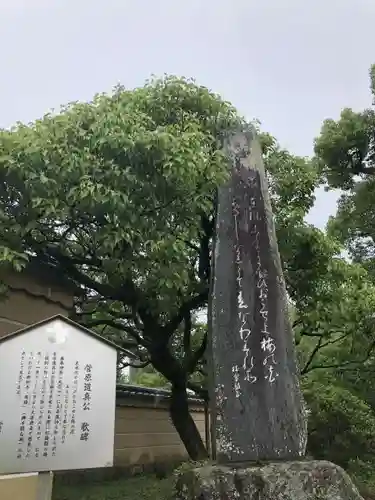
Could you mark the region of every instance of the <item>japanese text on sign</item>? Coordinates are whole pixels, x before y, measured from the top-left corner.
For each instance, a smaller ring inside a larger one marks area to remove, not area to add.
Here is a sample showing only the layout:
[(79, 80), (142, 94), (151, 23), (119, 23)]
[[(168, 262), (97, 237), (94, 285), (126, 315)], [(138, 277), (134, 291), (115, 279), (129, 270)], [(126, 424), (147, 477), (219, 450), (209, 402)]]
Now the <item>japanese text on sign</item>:
[[(65, 382), (66, 362), (65, 357), (54, 352), (50, 354), (43, 354), (39, 351), (35, 353), (22, 351), (20, 362), (20, 369), (16, 387), (16, 394), (20, 397), (21, 405), (18, 446), (16, 452), (17, 459), (26, 459), (32, 456), (36, 458), (56, 456), (59, 447), (65, 444), (69, 436), (75, 436), (77, 432), (77, 396), (80, 382), (83, 386), (83, 400), (82, 411), (91, 410), (92, 394), (92, 364), (86, 364), (80, 381), (80, 364), (78, 360), (74, 364), (73, 379), (71, 384)], [(80, 425), (80, 441), (88, 441), (90, 434), (90, 425), (86, 418)], [(3, 428), (0, 424), (0, 434)]]

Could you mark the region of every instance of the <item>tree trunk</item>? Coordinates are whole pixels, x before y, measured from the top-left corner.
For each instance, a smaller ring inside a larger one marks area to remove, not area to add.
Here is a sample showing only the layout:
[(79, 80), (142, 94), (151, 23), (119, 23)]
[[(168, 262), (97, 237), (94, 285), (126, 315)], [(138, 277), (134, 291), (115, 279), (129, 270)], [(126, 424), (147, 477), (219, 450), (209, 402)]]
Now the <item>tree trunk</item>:
[(167, 345), (159, 344), (149, 347), (151, 362), (155, 369), (161, 373), (172, 385), (170, 409), (170, 415), (173, 423), (187, 451), (190, 458), (195, 461), (207, 459), (208, 455), (205, 445), (193, 419), (190, 413), (187, 392), (187, 374), (185, 370), (171, 353)]
[(193, 419), (190, 413), (186, 388), (182, 385), (174, 385), (173, 383), (171, 394), (170, 415), (173, 423), (189, 455), (190, 459), (197, 461), (206, 459), (208, 455), (205, 445)]

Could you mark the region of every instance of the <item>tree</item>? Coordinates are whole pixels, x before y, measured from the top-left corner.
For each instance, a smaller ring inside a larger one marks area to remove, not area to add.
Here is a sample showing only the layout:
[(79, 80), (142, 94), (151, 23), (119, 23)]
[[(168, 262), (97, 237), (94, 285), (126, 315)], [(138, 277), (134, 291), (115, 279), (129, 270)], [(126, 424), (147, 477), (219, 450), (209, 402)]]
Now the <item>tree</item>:
[[(198, 459), (206, 457), (206, 450), (189, 411), (186, 390), (192, 387), (206, 346), (206, 335), (204, 331), (198, 346), (193, 343), (193, 312), (206, 307), (209, 289), (211, 246), (215, 221), (214, 202), (217, 188), (228, 176), (227, 163), (221, 151), (223, 134), (243, 121), (234, 108), (218, 96), (188, 80), (167, 77), (147, 82), (144, 87), (129, 91), (119, 86), (111, 95), (97, 95), (90, 104), (75, 103), (65, 107), (56, 115), (50, 114), (30, 125), (19, 124), (10, 131), (3, 130), (0, 135), (0, 217), (2, 240), (0, 248), (0, 260), (20, 269), (30, 257), (53, 266), (76, 283), (80, 291), (73, 317), (85, 326), (97, 329), (137, 356), (137, 366), (152, 365), (171, 385), (171, 418), (191, 458)], [(303, 221), (304, 215), (314, 202), (313, 193), (319, 179), (319, 172), (313, 163), (282, 150), (272, 136), (262, 133), (261, 138), (280, 241), (293, 239), (293, 245), (281, 244), (281, 250), (291, 293), (306, 276), (313, 276), (316, 264), (327, 259), (311, 235), (311, 230)], [(303, 262), (303, 270), (294, 268), (289, 262)]]
[[(315, 148), (316, 158), (321, 167), (329, 188), (339, 188), (344, 191), (340, 199), (336, 216), (330, 218), (328, 229), (331, 235), (339, 239), (346, 247), (350, 255), (355, 262), (359, 262), (374, 274), (375, 266), (374, 256), (375, 230), (374, 218), (375, 184), (375, 111), (373, 107), (360, 112), (355, 112), (351, 109), (347, 108), (342, 111), (340, 119), (336, 121), (329, 119), (324, 122), (320, 135), (315, 142)], [(370, 70), (371, 92), (375, 100), (375, 65)]]
[[(176, 332), (170, 345), (170, 348), (173, 355), (180, 363), (184, 362), (185, 352), (198, 352), (201, 347), (206, 345), (207, 333), (207, 325), (202, 323), (192, 314), (192, 325), (190, 330), (179, 328)], [(170, 389), (170, 383), (159, 373), (155, 369), (150, 363), (148, 363), (135, 370), (134, 378), (132, 378), (131, 382), (141, 386), (164, 388)], [(196, 395), (208, 402), (207, 371), (205, 353), (204, 352), (196, 364), (195, 371), (190, 375), (188, 386), (189, 390), (194, 391)]]
[(297, 309), (295, 324), (295, 334), (299, 352), (302, 376), (317, 370), (327, 373), (338, 374), (363, 368), (374, 359), (375, 347), (375, 320), (373, 312), (375, 305), (375, 288), (366, 271), (359, 265), (348, 263), (343, 259), (334, 257), (330, 263), (326, 273), (317, 283), (315, 298), (304, 304), (302, 309)]
[(358, 456), (363, 462), (373, 462), (373, 439), (375, 428), (375, 418), (372, 409), (357, 395), (337, 384), (332, 379), (328, 384), (321, 381), (308, 378), (303, 384), (305, 398), (309, 406), (309, 431), (308, 450), (316, 459), (329, 460), (345, 468), (349, 467)]
[[(356, 184), (358, 178), (367, 179), (375, 175), (375, 112), (372, 108), (359, 112), (355, 112), (350, 108), (344, 108), (339, 120), (328, 119), (324, 121), (320, 135), (315, 141), (315, 153), (323, 169), (323, 172), (330, 187), (351, 190)], [(370, 89), (375, 100), (375, 64), (370, 69)]]
[[(299, 253), (293, 254), (293, 244), (298, 241), (296, 234), (290, 246), (290, 257), (286, 265), (292, 320), (302, 378), (309, 379), (311, 373), (321, 381), (327, 376), (330, 384), (334, 380), (366, 400), (370, 407), (374, 402), (371, 389), (373, 385), (368, 383), (368, 375), (375, 367), (375, 286), (368, 272), (361, 265), (348, 262), (338, 255), (340, 248), (338, 244), (322, 232), (310, 227), (312, 255), (321, 257), (314, 269), (315, 273), (305, 266)], [(204, 378), (197, 381), (200, 385), (203, 395), (206, 388)], [(316, 262), (308, 254), (303, 255), (307, 262)]]
[[(348, 108), (343, 110), (339, 120), (335, 121), (331, 119), (324, 122), (320, 135), (315, 142), (316, 160), (319, 164), (329, 188), (340, 188), (343, 192), (339, 200), (337, 214), (330, 218), (327, 228), (329, 235), (343, 245), (355, 265), (351, 268), (357, 270), (358, 296), (358, 304), (364, 305), (368, 312), (364, 314), (365, 324), (361, 324), (360, 319), (357, 338), (367, 339), (374, 329), (373, 313), (368, 306), (373, 299), (372, 283), (375, 279), (375, 211), (375, 112), (373, 107), (360, 112), (355, 112)], [(375, 368), (372, 350), (364, 365), (357, 369), (352, 368), (345, 372), (345, 381), (351, 389), (363, 396), (367, 402), (374, 407), (373, 390), (369, 374), (374, 372)], [(370, 87), (373, 98), (375, 99), (375, 65), (370, 68)], [(363, 287), (358, 283), (358, 279), (363, 282)], [(365, 340), (363, 348), (369, 345)]]
[[(330, 218), (327, 228), (328, 237), (349, 253), (350, 262), (336, 261), (337, 280), (342, 283), (335, 296), (328, 297), (324, 292), (321, 300), (326, 312), (324, 317), (317, 301), (317, 315), (337, 334), (327, 333), (327, 328), (323, 328), (325, 349), (315, 356), (316, 369), (305, 376), (311, 385), (306, 394), (312, 407), (312, 427), (315, 431), (315, 437), (311, 435), (310, 442), (321, 457), (328, 451), (334, 460), (347, 467), (354, 467), (353, 471), (364, 481), (364, 471), (374, 470), (373, 442), (370, 436), (374, 425), (374, 411), (375, 407), (373, 374), (375, 370), (374, 344), (375, 338), (374, 296), (375, 264), (375, 226), (374, 222), (375, 182), (375, 110), (371, 107), (358, 113), (346, 107), (338, 120), (326, 120), (315, 143), (316, 162), (329, 189), (338, 188), (342, 190), (336, 215)], [(332, 439), (325, 435), (324, 429), (333, 422), (338, 434)], [(375, 100), (375, 65), (370, 70), (371, 92)], [(306, 340), (311, 343), (310, 352), (320, 341), (320, 337)], [(339, 305), (341, 311), (338, 317), (333, 310)], [(343, 328), (338, 328), (337, 320), (342, 323)], [(319, 366), (333, 367), (319, 370)], [(358, 455), (363, 462), (358, 463)]]
[(139, 369), (137, 372), (134, 380), (131, 380), (131, 382), (141, 386), (167, 389), (171, 388), (167, 380), (150, 365), (147, 366), (147, 367)]

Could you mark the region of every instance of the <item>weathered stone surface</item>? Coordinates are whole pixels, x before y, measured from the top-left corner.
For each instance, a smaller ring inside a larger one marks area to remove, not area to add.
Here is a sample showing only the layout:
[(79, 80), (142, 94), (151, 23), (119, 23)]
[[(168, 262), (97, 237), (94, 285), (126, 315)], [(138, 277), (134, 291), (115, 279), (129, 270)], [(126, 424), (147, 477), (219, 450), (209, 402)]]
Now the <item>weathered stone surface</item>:
[(285, 287), (277, 244), (272, 213), (260, 148), (254, 130), (232, 134), (227, 141), (226, 150), (232, 166), (232, 174), (229, 183), (219, 191), (211, 302), (209, 312), (211, 355), (213, 379), (211, 386), (211, 404), (213, 445), (217, 447), (217, 460), (221, 463), (241, 461), (288, 459), (298, 459), (304, 456), (307, 436), (306, 421), (303, 401), (299, 386), (293, 336), (288, 314)]
[(304, 461), (300, 462), (292, 462), (276, 463), (255, 467), (237, 468), (221, 466), (210, 466), (194, 469), (181, 475), (177, 481), (176, 500), (315, 500), (361, 500), (362, 498), (347, 474), (339, 467), (329, 462), (317, 461)]

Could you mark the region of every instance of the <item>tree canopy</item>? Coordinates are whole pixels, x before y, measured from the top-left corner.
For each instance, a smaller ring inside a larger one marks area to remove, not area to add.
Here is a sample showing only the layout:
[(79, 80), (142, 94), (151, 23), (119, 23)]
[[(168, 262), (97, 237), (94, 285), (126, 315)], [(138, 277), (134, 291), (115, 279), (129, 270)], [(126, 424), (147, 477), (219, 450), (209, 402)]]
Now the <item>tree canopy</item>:
[[(339, 188), (344, 191), (339, 201), (337, 214), (330, 219), (328, 228), (331, 235), (339, 239), (345, 246), (354, 261), (362, 263), (367, 269), (373, 271), (374, 263), (374, 244), (375, 240), (374, 207), (375, 179), (375, 110), (371, 107), (362, 111), (356, 112), (349, 108), (343, 110), (338, 120), (329, 119), (324, 122), (320, 135), (315, 142), (315, 149), (317, 160), (320, 164), (329, 188)], [(370, 87), (373, 100), (375, 100), (375, 66), (372, 66), (370, 72)]]
[[(319, 447), (325, 441), (331, 443), (326, 450), (337, 457), (337, 462), (352, 469), (356, 476), (374, 486), (373, 465), (374, 461), (372, 431), (375, 413), (373, 375), (375, 371), (374, 342), (375, 318), (374, 314), (375, 240), (374, 208), (375, 204), (375, 112), (373, 106), (359, 112), (345, 107), (338, 120), (328, 119), (324, 122), (319, 136), (315, 142), (316, 160), (328, 189), (340, 189), (341, 193), (336, 214), (330, 218), (327, 227), (327, 237), (338, 244), (348, 257), (340, 266), (347, 276), (345, 287), (340, 287), (344, 295), (336, 297), (335, 306), (340, 305), (341, 313), (337, 316), (332, 315), (332, 301), (326, 308), (330, 326), (335, 322), (334, 317), (343, 324), (342, 333), (334, 345), (329, 345), (325, 362), (335, 367), (330, 371), (311, 374), (313, 380), (330, 384), (330, 389), (319, 390), (319, 396), (313, 403), (313, 419), (321, 431)], [(327, 426), (329, 421), (334, 421), (338, 430), (335, 442), (324, 436), (323, 425)], [(370, 68), (370, 89), (375, 104), (375, 65)], [(345, 329), (353, 331), (350, 337), (346, 336)], [(312, 437), (311, 442), (315, 448), (317, 442)], [(352, 363), (357, 358), (358, 363)]]
[[(215, 198), (217, 189), (228, 177), (227, 164), (222, 152), (222, 140), (227, 130), (245, 122), (235, 108), (215, 94), (191, 80), (166, 77), (148, 82), (142, 87), (130, 91), (118, 86), (111, 94), (99, 94), (89, 103), (73, 103), (28, 125), (18, 124), (13, 129), (0, 131), (0, 263), (20, 270), (31, 258), (52, 266), (75, 283), (79, 291), (72, 317), (81, 323), (97, 330), (133, 352), (137, 366), (147, 367), (146, 383), (151, 384), (152, 370), (159, 372), (161, 383), (171, 386), (171, 417), (191, 457), (195, 459), (205, 456), (203, 443), (189, 414), (186, 391), (189, 386), (204, 396), (206, 328), (196, 322), (196, 313), (206, 307), (209, 292), (212, 240), (215, 222)], [(375, 287), (368, 258), (350, 263), (340, 256), (344, 239), (337, 235), (353, 235), (357, 256), (359, 251), (358, 234), (369, 236), (370, 222), (363, 230), (363, 212), (357, 219), (342, 208), (349, 203), (348, 198), (343, 199), (328, 234), (306, 223), (305, 216), (314, 203), (314, 190), (324, 180), (346, 189), (345, 197), (355, 197), (359, 186), (365, 184), (370, 201), (373, 117), (369, 111), (361, 114), (344, 111), (339, 123), (327, 121), (316, 144), (316, 157), (312, 159), (295, 156), (281, 147), (273, 136), (258, 129), (268, 180), (298, 351), (307, 395), (314, 394), (310, 384), (322, 384), (328, 380), (333, 391), (349, 391), (348, 402), (354, 407), (356, 398), (371, 406), (371, 388), (364, 373), (373, 368)], [(314, 399), (311, 403), (313, 428), (324, 429), (317, 420), (322, 402)], [(334, 405), (334, 396), (328, 391), (321, 396)], [(370, 164), (358, 161), (367, 154)], [(361, 414), (368, 417), (367, 406), (363, 406)], [(313, 449), (319, 451), (315, 433)], [(368, 201), (366, 214), (370, 215), (371, 205)], [(357, 172), (361, 163), (367, 171)]]
[[(73, 103), (63, 108), (59, 114), (46, 116), (29, 125), (18, 124), (15, 128), (0, 134), (0, 215), (3, 233), (0, 259), (20, 268), (31, 256), (58, 268), (78, 284), (82, 292), (76, 314), (87, 326), (104, 325), (119, 331), (118, 340), (126, 347), (137, 344), (141, 355), (158, 338), (158, 342), (168, 342), (188, 313), (206, 305), (210, 267), (210, 249), (214, 220), (214, 201), (216, 190), (228, 174), (221, 148), (222, 133), (243, 121), (234, 108), (216, 95), (188, 80), (168, 77), (147, 82), (144, 87), (129, 91), (118, 86), (113, 93), (97, 95), (90, 103)], [(298, 225), (303, 234), (303, 216), (313, 203), (313, 191), (317, 182), (317, 171), (306, 159), (295, 157), (279, 148), (274, 138), (263, 133), (262, 140), (279, 229), (288, 239), (292, 226)], [(299, 242), (291, 253), (297, 258)]]

